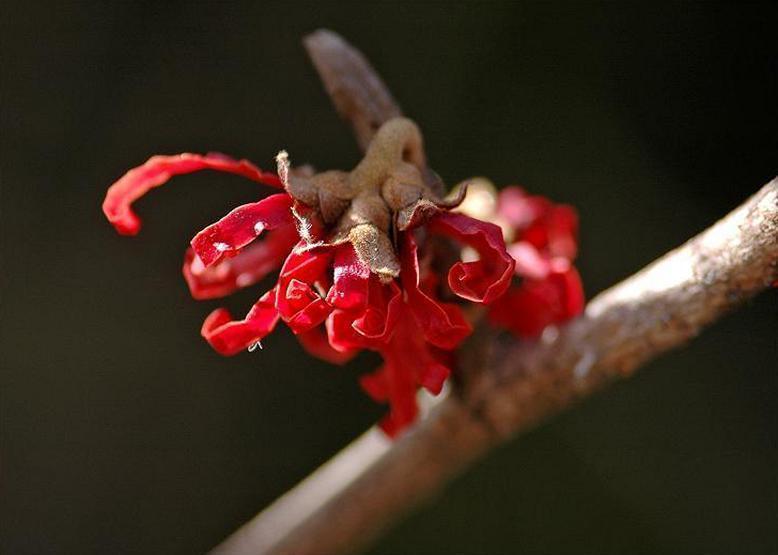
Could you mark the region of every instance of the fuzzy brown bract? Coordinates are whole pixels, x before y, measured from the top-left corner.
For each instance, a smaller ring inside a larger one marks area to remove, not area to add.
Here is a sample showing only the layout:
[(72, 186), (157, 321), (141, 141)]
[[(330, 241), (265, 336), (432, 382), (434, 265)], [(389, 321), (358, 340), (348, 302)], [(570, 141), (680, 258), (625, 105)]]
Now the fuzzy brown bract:
[(462, 187), (454, 198), (444, 199), (440, 192), (444, 188), (438, 177), (427, 168), (421, 133), (417, 125), (409, 119), (398, 117), (388, 121), (378, 130), (361, 162), (350, 172), (331, 170), (311, 176), (294, 175), (290, 170), (288, 155), (284, 150), (277, 157), (278, 173), (287, 191), (302, 208), (295, 210), (302, 236), (308, 236), (308, 248), (337, 245), (350, 242), (362, 262), (384, 282), (399, 277), (400, 265), (397, 256), (396, 233), (421, 225), (440, 210), (456, 207), (467, 192)]

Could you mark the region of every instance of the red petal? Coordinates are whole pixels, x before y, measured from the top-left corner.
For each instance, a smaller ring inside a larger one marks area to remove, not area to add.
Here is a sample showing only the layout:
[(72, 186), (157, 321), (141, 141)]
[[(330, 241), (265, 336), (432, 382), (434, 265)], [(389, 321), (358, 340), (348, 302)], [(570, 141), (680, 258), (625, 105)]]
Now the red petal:
[(293, 225), (293, 217), (291, 212), (292, 200), (288, 195), (283, 193), (269, 196), (255, 203), (246, 204), (236, 208), (218, 221), (199, 232), (191, 241), (191, 245), (206, 267), (213, 265), (225, 256), (230, 256), (251, 242), (265, 230), (272, 230), (279, 227)]
[(402, 310), (403, 302), (400, 290), (394, 282), (383, 284), (374, 276), (370, 284), (370, 293), (367, 306), (362, 310), (334, 310), (327, 320), (326, 325), (330, 344), (337, 350), (360, 349), (365, 348), (375, 350), (381, 350), (391, 338)]
[(552, 211), (548, 214), (548, 247), (549, 251), (552, 256), (563, 257), (569, 260), (574, 259), (577, 253), (578, 229), (578, 216), (576, 211), (572, 206), (566, 205), (556, 205)]
[(167, 182), (172, 176), (190, 173), (204, 169), (209, 169), (241, 175), (258, 182), (275, 187), (283, 188), (279, 179), (274, 173), (264, 172), (246, 160), (235, 160), (220, 153), (210, 153), (206, 155), (185, 153), (171, 156), (153, 156), (144, 164), (130, 170), (108, 189), (103, 205), (103, 210), (106, 216), (119, 233), (126, 235), (136, 235), (141, 227), (140, 220), (131, 208), (132, 203), (141, 197), (152, 188), (160, 186)]
[(529, 196), (522, 188), (515, 186), (510, 186), (502, 189), (499, 194), (498, 201), (498, 214), (514, 229), (520, 231), (526, 228), (534, 222), (541, 218), (552, 205), (551, 201), (541, 196)]
[(399, 303), (397, 310), (400, 324), (395, 326), (389, 342), (378, 350), (386, 362), (377, 372), (361, 377), (360, 382), (364, 390), (376, 401), (389, 401), (390, 413), (379, 424), (389, 436), (395, 436), (415, 420), (418, 412), (416, 401), (416, 390), (420, 385), (434, 394), (438, 394), (450, 372), (443, 360), (444, 353), (430, 346), (425, 339), (424, 334), (412, 313), (409, 304)]
[(465, 319), (459, 307), (453, 304), (441, 303), (424, 293), (419, 286), (419, 272), (417, 246), (411, 232), (402, 232), (401, 237), (401, 278), (404, 289), (408, 297), (408, 305), (411, 309), (424, 334), (425, 339), (434, 345), (446, 349), (453, 349), (466, 337), (471, 333), (472, 329)]
[(276, 302), (276, 306), (283, 320), (287, 323), (294, 333), (303, 333), (324, 322), (332, 308), (313, 286), (328, 281), (327, 271), (332, 258), (331, 250), (315, 250), (305, 251), (293, 250), (286, 260), (279, 275), (278, 288), (279, 293)]
[(355, 317), (355, 313), (337, 309), (330, 314), (325, 322), (329, 343), (336, 351), (346, 352), (364, 347), (364, 343), (362, 339), (353, 328)]
[(287, 297), (295, 303), (303, 306), (291, 315), (283, 317), (286, 323), (295, 334), (304, 333), (324, 322), (332, 311), (332, 307), (309, 286), (301, 282), (294, 280), (289, 286), (287, 290)]
[(336, 248), (333, 263), (333, 284), (328, 293), (327, 300), (332, 306), (342, 309), (356, 309), (364, 307), (367, 302), (370, 271), (368, 266), (359, 260), (351, 243), (347, 243)]
[(502, 295), (508, 287), (514, 270), (514, 261), (507, 252), (500, 228), (493, 224), (481, 221), (459, 213), (442, 212), (430, 220), (428, 225), (432, 231), (452, 237), (472, 247), (478, 252), (480, 260), (472, 262), (458, 262), (451, 267), (448, 276), (448, 283), (454, 293), (463, 298), (475, 302), (489, 304)]
[(567, 205), (554, 205), (548, 207), (544, 214), (524, 230), (520, 235), (520, 239), (530, 243), (550, 256), (562, 257), (572, 260), (576, 256), (577, 248), (578, 217), (574, 208)]
[(566, 263), (567, 267), (559, 268), (556, 261), (552, 261), (552, 265), (555, 270), (560, 289), (563, 293), (563, 297), (561, 317), (565, 320), (576, 316), (583, 311), (585, 304), (585, 297), (581, 278), (576, 268)]
[(368, 306), (360, 316), (354, 320), (352, 327), (361, 337), (365, 347), (378, 348), (389, 341), (400, 317), (404, 303), (402, 292), (396, 282), (392, 281), (386, 284), (382, 283), (379, 278), (373, 276), (370, 283), (368, 302)]
[(508, 291), (499, 302), (489, 308), (489, 320), (493, 325), (505, 328), (521, 337), (537, 337), (553, 319), (547, 308), (548, 304), (543, 298), (532, 294), (531, 289), (522, 286)]
[(489, 317), (493, 324), (502, 326), (523, 337), (537, 337), (548, 325), (561, 323), (577, 315), (583, 310), (584, 304), (583, 288), (577, 271), (563, 259), (558, 259), (551, 272), (545, 280), (525, 280), (521, 286), (512, 289), (497, 303), (490, 308)]
[(413, 379), (413, 375), (405, 369), (388, 360), (386, 364), (372, 374), (361, 377), (360, 384), (365, 391), (375, 400), (379, 402), (388, 400), (390, 404), (389, 413), (380, 421), (379, 426), (390, 437), (395, 437), (416, 420), (418, 413), (418, 406), (416, 400), (416, 385)]
[(186, 250), (183, 268), (183, 273), (193, 298), (198, 299), (218, 298), (229, 294), (238, 289), (250, 286), (256, 283), (281, 265), (299, 239), (294, 224), (279, 228), (269, 233), (266, 238), (256, 241), (240, 250), (234, 257), (226, 258), (207, 268), (191, 247)]
[(412, 409), (409, 404), (406, 409), (402, 411), (394, 408), (390, 409), (390, 412), (379, 422), (379, 426), (388, 437), (393, 439), (397, 437), (411, 425), (416, 420), (418, 413), (418, 408)]
[(287, 258), (281, 270), (279, 277), (283, 279), (298, 279), (298, 280), (311, 283), (323, 277), (332, 259), (332, 251), (327, 249), (302, 250), (307, 245), (303, 242), (299, 242)]
[(306, 351), (318, 358), (333, 364), (342, 365), (354, 358), (359, 350), (348, 350), (342, 351), (334, 349), (329, 343), (325, 332), (320, 328), (315, 328), (297, 335), (297, 339)]
[(432, 394), (437, 395), (441, 392), (443, 385), (450, 374), (449, 368), (442, 364), (438, 363), (432, 363), (426, 367), (421, 379), (420, 385)]
[(515, 274), (527, 278), (539, 280), (545, 278), (551, 270), (551, 266), (548, 259), (540, 254), (534, 245), (526, 241), (521, 241), (512, 244), (508, 247), (508, 251), (516, 263), (515, 268)]
[(247, 348), (263, 338), (273, 330), (279, 318), (278, 312), (275, 308), (276, 289), (274, 288), (263, 295), (243, 320), (233, 320), (229, 312), (222, 308), (216, 310), (209, 315), (204, 322), (200, 333), (216, 351), (224, 355), (233, 355)]
[(500, 192), (498, 203), (498, 213), (513, 229), (517, 234), (517, 240), (528, 242), (545, 254), (556, 257), (564, 257), (571, 260), (575, 257), (577, 249), (578, 218), (576, 210), (572, 206), (552, 203), (549, 199), (541, 196), (529, 196), (520, 187), (507, 187)]
[(361, 388), (375, 401), (381, 403), (388, 401), (388, 385), (386, 377), (387, 372), (384, 366), (375, 371), (361, 376), (360, 375), (359, 381)]

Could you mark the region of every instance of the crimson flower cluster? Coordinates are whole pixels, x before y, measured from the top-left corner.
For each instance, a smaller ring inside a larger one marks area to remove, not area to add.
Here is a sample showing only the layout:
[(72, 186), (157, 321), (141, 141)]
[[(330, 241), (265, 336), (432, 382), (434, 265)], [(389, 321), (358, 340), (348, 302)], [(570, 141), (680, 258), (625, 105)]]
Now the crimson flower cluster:
[[(575, 212), (511, 188), (502, 193), (496, 219), (509, 225), (501, 227), (454, 210), (465, 196), (445, 200), (440, 196), (438, 179), (426, 169), (419, 132), (413, 123), (398, 117), (379, 130), (364, 159), (351, 173), (331, 171), (318, 174), (291, 169), (284, 152), (279, 157), (278, 173), (265, 172), (246, 160), (236, 160), (221, 154), (156, 156), (126, 174), (108, 189), (102, 211), (120, 234), (135, 235), (142, 225), (130, 205), (151, 189), (164, 184), (173, 176), (207, 169), (237, 174), (279, 191), (237, 208), (195, 235), (184, 257), (183, 274), (194, 299), (214, 299), (251, 285), (278, 269), (277, 283), (260, 297), (243, 318), (236, 319), (224, 308), (215, 309), (205, 320), (200, 333), (217, 352), (230, 356), (257, 345), (281, 320), (293, 331), (300, 343), (311, 355), (341, 365), (365, 349), (379, 353), (385, 362), (379, 369), (360, 378), (361, 387), (375, 400), (390, 405), (379, 426), (394, 437), (417, 418), (416, 393), (419, 387), (437, 395), (451, 372), (454, 351), (473, 330), (456, 299), (488, 306), (491, 320), (523, 335), (535, 334), (544, 327), (580, 312), (583, 300), (577, 273), (570, 263), (575, 253)], [(441, 270), (435, 237), (459, 243), (467, 257)], [(512, 243), (506, 248), (503, 231)]]
[[(452, 211), (425, 186), (418, 166), (398, 159), (399, 168), (375, 169), (376, 163), (358, 166), (353, 173), (379, 187), (370, 189), (358, 183), (351, 199), (332, 186), (324, 187), (314, 178), (295, 177), (282, 162), (278, 175), (262, 171), (245, 160), (235, 160), (220, 154), (156, 156), (123, 176), (109, 189), (102, 209), (120, 234), (137, 234), (141, 225), (130, 204), (152, 188), (164, 184), (171, 176), (207, 169), (234, 173), (284, 191), (239, 207), (197, 234), (185, 254), (183, 272), (193, 298), (202, 299), (220, 297), (257, 282), (271, 271), (280, 268), (276, 285), (259, 298), (243, 319), (234, 319), (226, 309), (217, 309), (204, 320), (201, 334), (217, 352), (230, 356), (252, 346), (269, 334), (281, 319), (296, 334), (303, 347), (319, 358), (343, 364), (364, 348), (379, 352), (385, 363), (376, 371), (363, 377), (360, 385), (375, 400), (389, 403), (391, 409), (380, 425), (392, 437), (417, 418), (416, 390), (421, 387), (437, 395), (451, 372), (451, 353), (472, 330), (459, 305), (437, 298), (439, 276), (431, 269), (429, 256), (421, 254), (417, 236), (439, 235), (457, 240), (478, 252), (478, 261), (454, 263), (448, 271), (448, 285), (454, 294), (471, 302), (489, 304), (505, 292), (514, 272), (514, 260), (508, 255), (499, 227)], [(397, 138), (388, 132), (386, 142), (377, 144), (372, 159), (387, 158), (386, 147)], [(342, 206), (336, 211), (326, 199), (332, 191)], [(394, 221), (383, 227), (380, 217), (385, 211)], [(389, 230), (395, 235), (389, 252), (386, 245)], [(337, 176), (344, 188), (350, 183), (345, 174)], [(311, 189), (319, 196), (300, 201)], [(403, 226), (397, 221), (404, 214)]]
[(586, 302), (580, 276), (573, 264), (578, 247), (578, 216), (573, 206), (554, 203), (545, 197), (527, 194), (520, 186), (509, 186), (496, 193), (490, 183), (480, 179), (471, 186), (471, 197), (474, 201), (461, 208), (477, 217), (496, 222), (502, 227), (509, 253), (516, 262), (514, 283), (501, 299), (490, 307), (488, 315), (492, 324), (506, 328), (521, 337), (530, 338), (538, 336), (548, 326), (565, 322), (581, 313)]

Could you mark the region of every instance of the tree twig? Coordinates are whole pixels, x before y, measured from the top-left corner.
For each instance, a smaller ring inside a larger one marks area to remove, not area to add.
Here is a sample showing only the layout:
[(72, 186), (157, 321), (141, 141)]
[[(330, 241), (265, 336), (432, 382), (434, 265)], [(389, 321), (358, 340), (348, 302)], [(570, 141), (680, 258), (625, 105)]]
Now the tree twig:
[(377, 129), (389, 119), (402, 115), (402, 111), (393, 98), (383, 81), (360, 52), (335, 33), (321, 29), (305, 37), (303, 43), (338, 113), (351, 124), (356, 138), (361, 150), (365, 151)]
[[(504, 336), (482, 334), (463, 353), (466, 379), (459, 390), (441, 403), (418, 426), (392, 445), (373, 428), (215, 548), (212, 554), (261, 554), (328, 555), (355, 552), (367, 545), (396, 520), (430, 498), (450, 480), (497, 445), (535, 426), (538, 422), (569, 407), (614, 380), (625, 377), (642, 364), (695, 336), (706, 326), (778, 280), (778, 177), (714, 226), (591, 301), (582, 317), (536, 342), (519, 342)], [(351, 108), (338, 110), (351, 120), (360, 142), (370, 135), (362, 122), (378, 122), (382, 113), (354, 99), (382, 83), (360, 56), (342, 66), (336, 82), (349, 75), (358, 81), (368, 73), (372, 86), (363, 83), (344, 89), (328, 81), (320, 60), (337, 58), (338, 47), (356, 51), (332, 33), (319, 32), (305, 41), (315, 61), (319, 46), (328, 51), (316, 64), (335, 102)], [(338, 100), (336, 91), (349, 90), (344, 94), (353, 100)], [(385, 89), (382, 98), (392, 99)]]

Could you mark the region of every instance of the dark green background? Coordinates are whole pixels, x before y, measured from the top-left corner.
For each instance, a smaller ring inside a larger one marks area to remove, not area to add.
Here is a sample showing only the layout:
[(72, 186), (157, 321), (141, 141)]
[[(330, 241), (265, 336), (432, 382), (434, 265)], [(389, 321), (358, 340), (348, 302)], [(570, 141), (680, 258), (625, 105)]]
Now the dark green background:
[[(376, 363), (370, 355), (342, 370), (306, 357), (285, 328), (265, 341), (265, 350), (228, 359), (215, 355), (197, 335), (202, 318), (220, 303), (192, 301), (180, 276), (181, 254), (193, 233), (257, 194), (255, 186), (236, 177), (207, 173), (180, 178), (137, 205), (147, 225), (135, 240), (116, 236), (99, 213), (104, 190), (124, 171), (155, 153), (219, 150), (269, 166), (280, 147), (321, 168), (351, 168), (359, 155), (349, 132), (337, 119), (300, 46), (300, 36), (322, 25), (337, 30), (363, 49), (385, 78), (407, 113), (422, 125), (432, 166), (450, 183), (481, 173), (501, 184), (515, 183), (579, 207), (582, 223), (581, 269), (589, 297), (626, 276), (713, 222), (778, 172), (777, 13), (765, 5), (653, 4), (643, 7), (618, 4), (297, 4), (150, 2), (36, 4), (2, 3), (2, 319), (0, 551), (11, 554), (202, 553), (295, 483), (377, 419), (382, 412), (357, 389), (356, 376)], [(638, 375), (499, 451), (383, 539), (374, 554), (625, 553), (778, 553), (777, 295), (771, 291), (716, 325), (686, 349), (664, 356)], [(239, 314), (260, 292), (258, 288), (225, 301)]]

